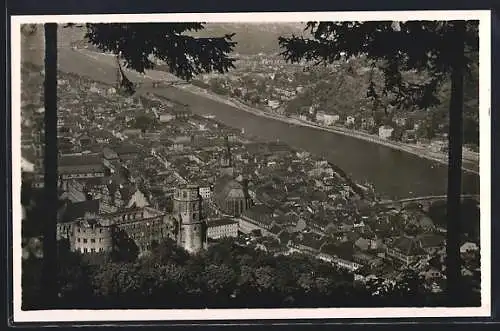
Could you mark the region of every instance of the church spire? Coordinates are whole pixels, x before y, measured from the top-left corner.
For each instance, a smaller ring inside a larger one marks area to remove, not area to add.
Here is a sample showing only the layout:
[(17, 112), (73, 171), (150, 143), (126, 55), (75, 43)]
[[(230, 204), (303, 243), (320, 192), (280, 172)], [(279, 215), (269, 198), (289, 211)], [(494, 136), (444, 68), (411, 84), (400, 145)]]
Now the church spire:
[(226, 155), (226, 157), (228, 164), (229, 167), (232, 167), (232, 159), (231, 148), (229, 142), (228, 136), (225, 136)]
[(221, 174), (222, 176), (226, 175), (230, 176), (234, 176), (234, 172), (232, 158), (231, 150), (228, 137), (226, 135), (225, 140), (225, 145), (226, 149), (225, 153), (223, 153), (221, 160)]

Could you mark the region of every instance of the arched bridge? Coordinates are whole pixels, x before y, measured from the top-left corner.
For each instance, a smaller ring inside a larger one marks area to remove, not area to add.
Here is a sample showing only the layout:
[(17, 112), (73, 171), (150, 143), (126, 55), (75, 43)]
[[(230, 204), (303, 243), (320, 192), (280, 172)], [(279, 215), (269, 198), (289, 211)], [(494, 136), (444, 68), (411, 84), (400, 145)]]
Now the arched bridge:
[[(414, 203), (423, 202), (431, 203), (436, 201), (445, 200), (447, 199), (447, 195), (433, 195), (435, 196), (430, 196), (414, 197), (391, 201), (383, 201), (378, 204), (381, 205), (402, 204)], [(463, 199), (475, 199), (479, 201), (479, 195), (475, 194), (465, 194), (460, 196)]]

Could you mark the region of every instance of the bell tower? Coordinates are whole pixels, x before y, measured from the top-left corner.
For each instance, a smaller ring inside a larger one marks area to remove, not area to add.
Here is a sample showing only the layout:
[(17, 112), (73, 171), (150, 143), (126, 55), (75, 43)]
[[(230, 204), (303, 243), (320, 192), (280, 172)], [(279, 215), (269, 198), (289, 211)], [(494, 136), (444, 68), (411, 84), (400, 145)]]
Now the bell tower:
[(178, 224), (178, 229), (177, 240), (178, 244), (190, 253), (196, 253), (203, 249), (205, 245), (205, 222), (202, 218), (201, 206), (202, 200), (199, 194), (199, 187), (192, 185), (186, 185), (176, 189), (173, 201), (173, 214), (175, 219)]
[(226, 135), (225, 140), (225, 150), (220, 160), (220, 175), (223, 176), (228, 176), (232, 177), (234, 176), (234, 172), (232, 156), (231, 150), (228, 137)]

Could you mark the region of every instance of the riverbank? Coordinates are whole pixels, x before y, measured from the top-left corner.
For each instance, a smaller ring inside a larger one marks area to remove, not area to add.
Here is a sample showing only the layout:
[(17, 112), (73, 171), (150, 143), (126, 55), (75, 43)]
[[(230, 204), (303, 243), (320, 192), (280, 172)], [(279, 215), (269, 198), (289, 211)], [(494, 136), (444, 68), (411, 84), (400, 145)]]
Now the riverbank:
[[(438, 153), (430, 151), (424, 147), (397, 142), (380, 138), (378, 136), (337, 126), (333, 127), (325, 127), (315, 123), (281, 115), (276, 114), (272, 114), (268, 112), (248, 106), (237, 100), (227, 97), (223, 97), (205, 89), (189, 84), (175, 87), (210, 98), (216, 101), (221, 102), (258, 116), (265, 117), (281, 121), (289, 124), (310, 127), (329, 132), (348, 136), (384, 146), (390, 148), (415, 155), (419, 157), (428, 159), (443, 164), (448, 164), (448, 158), (446, 154), (442, 153)], [(468, 160), (464, 158), (462, 169), (467, 172), (479, 175), (479, 166), (478, 161)]]
[[(448, 158), (446, 154), (433, 152), (423, 147), (382, 139), (377, 136), (366, 133), (339, 127), (324, 127), (314, 123), (271, 113), (251, 107), (233, 98), (218, 95), (212, 92), (197, 86), (189, 84), (182, 84), (180, 85), (171, 85), (171, 88), (179, 89), (191, 93), (234, 107), (257, 116), (273, 119), (292, 125), (299, 126), (308, 127), (332, 133), (351, 137), (380, 145), (396, 150), (408, 153), (419, 157), (437, 162), (446, 165), (448, 164)], [(141, 74), (125, 69), (128, 75), (137, 79), (143, 83), (147, 81), (165, 82), (170, 84), (182, 81), (169, 73), (156, 70), (148, 70), (146, 74)], [(112, 56), (85, 50), (78, 49), (77, 52), (98, 61), (114, 66), (114, 60)], [(479, 175), (479, 166), (478, 161), (473, 161), (464, 159), (462, 169), (466, 172)]]

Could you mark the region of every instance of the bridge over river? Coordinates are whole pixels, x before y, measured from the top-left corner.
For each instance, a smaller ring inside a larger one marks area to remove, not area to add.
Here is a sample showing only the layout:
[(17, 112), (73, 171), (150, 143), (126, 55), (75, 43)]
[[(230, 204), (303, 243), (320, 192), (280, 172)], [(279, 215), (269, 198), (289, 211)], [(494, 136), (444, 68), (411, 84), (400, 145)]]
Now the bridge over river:
[[(406, 205), (412, 203), (418, 203), (428, 205), (432, 204), (433, 202), (445, 200), (447, 199), (447, 195), (428, 195), (430, 196), (425, 196), (408, 198), (396, 200), (382, 201), (378, 203), (379, 206), (390, 205)], [(476, 194), (461, 194), (462, 201), (464, 199), (474, 199), (479, 202), (480, 195)]]

